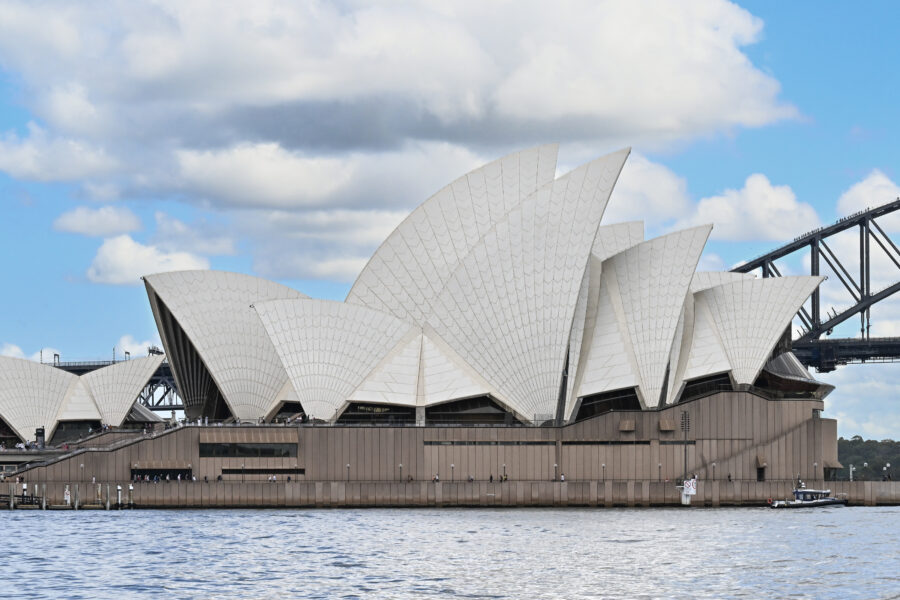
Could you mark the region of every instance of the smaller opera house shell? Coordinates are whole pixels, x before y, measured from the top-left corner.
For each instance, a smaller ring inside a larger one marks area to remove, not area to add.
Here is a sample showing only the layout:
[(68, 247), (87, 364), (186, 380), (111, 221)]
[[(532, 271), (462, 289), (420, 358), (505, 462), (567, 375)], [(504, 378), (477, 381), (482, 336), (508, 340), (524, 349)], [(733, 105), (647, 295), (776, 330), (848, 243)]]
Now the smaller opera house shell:
[(695, 271), (712, 226), (698, 226), (645, 241), (642, 223), (600, 224), (629, 150), (614, 152), (556, 178), (557, 145), (547, 145), (508, 155), (458, 178), (416, 208), (376, 250), (343, 302), (314, 299), (282, 285), (243, 274), (209, 271), (158, 273), (144, 277), (150, 304), (189, 418), (250, 422), (297, 418), (328, 423), (564, 425), (614, 410), (659, 410), (711, 391), (765, 389), (769, 394), (820, 399), (832, 388), (813, 380), (790, 352), (789, 329), (793, 316), (823, 279), (819, 277), (756, 278), (742, 273)]
[(37, 429), (43, 429), (46, 440), (54, 444), (78, 437), (102, 426), (120, 427), (126, 423), (149, 423), (161, 420), (135, 401), (165, 358), (161, 355), (151, 356), (113, 363), (79, 376), (51, 365), (18, 358), (0, 357), (0, 441), (9, 446), (19, 441), (35, 440)]

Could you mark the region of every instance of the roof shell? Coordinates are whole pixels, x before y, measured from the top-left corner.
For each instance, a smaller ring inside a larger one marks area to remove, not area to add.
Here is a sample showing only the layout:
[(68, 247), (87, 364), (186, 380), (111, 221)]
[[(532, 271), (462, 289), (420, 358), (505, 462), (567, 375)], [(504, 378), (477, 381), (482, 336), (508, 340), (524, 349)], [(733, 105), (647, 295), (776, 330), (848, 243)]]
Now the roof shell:
[(507, 218), (497, 223), (462, 260), (434, 303), (430, 323), (438, 334), (467, 364), (477, 365), (485, 379), (501, 396), (511, 409), (530, 420), (543, 420), (555, 414), (578, 294), (601, 217), (621, 168), (630, 151), (626, 149), (588, 163), (542, 187), (511, 211)]
[(153, 355), (120, 362), (85, 374), (80, 378), (89, 388), (104, 423), (119, 427), (124, 422), (137, 397), (164, 360), (164, 355)]
[[(268, 414), (288, 378), (265, 330), (251, 307), (252, 303), (278, 299), (301, 299), (307, 296), (286, 286), (249, 275), (220, 271), (178, 271), (145, 276), (145, 282), (166, 306), (190, 340), (220, 390), (234, 417), (239, 420), (254, 421)], [(159, 326), (160, 315), (155, 315)], [(164, 346), (168, 343), (163, 334)]]
[(352, 393), (394, 347), (410, 333), (414, 326), (389, 314), (361, 306), (332, 301), (308, 299), (282, 299), (255, 303), (254, 308), (262, 325), (271, 337), (278, 356), (306, 413), (315, 419), (332, 420), (337, 417)]
[(657, 407), (662, 398), (663, 384), (682, 307), (698, 262), (712, 226), (703, 225), (651, 239), (613, 256), (604, 263), (603, 269), (614, 278), (620, 309), (624, 315), (623, 332), (628, 337), (637, 369), (640, 395), (645, 407)]
[(491, 228), (537, 189), (554, 179), (558, 146), (551, 144), (514, 153), (485, 165), (459, 178), (422, 203), (394, 230), (373, 255), (356, 280), (347, 296), (347, 302), (387, 312), (399, 318), (421, 325), (425, 323), (432, 304), (459, 263)]
[(78, 382), (77, 376), (52, 366), (25, 359), (6, 357), (0, 357), (0, 416), (21, 439), (26, 440), (34, 439), (35, 430), (40, 427), (44, 427), (47, 440), (51, 438), (58, 422), (57, 418), (67, 396)]
[(801, 276), (742, 280), (713, 287), (698, 293), (697, 296), (707, 302), (732, 370), (732, 377), (737, 384), (753, 384), (770, 355), (778, 340), (801, 306), (824, 279), (820, 276)]

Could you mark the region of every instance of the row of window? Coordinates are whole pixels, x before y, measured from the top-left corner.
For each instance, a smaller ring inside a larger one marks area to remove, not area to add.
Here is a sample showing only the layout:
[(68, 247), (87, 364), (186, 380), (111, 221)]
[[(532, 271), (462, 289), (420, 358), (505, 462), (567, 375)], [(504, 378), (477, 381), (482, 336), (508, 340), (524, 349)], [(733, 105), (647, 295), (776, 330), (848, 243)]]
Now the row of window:
[(243, 458), (285, 458), (298, 456), (298, 448), (296, 443), (199, 443), (199, 457), (204, 458), (228, 458), (232, 457)]

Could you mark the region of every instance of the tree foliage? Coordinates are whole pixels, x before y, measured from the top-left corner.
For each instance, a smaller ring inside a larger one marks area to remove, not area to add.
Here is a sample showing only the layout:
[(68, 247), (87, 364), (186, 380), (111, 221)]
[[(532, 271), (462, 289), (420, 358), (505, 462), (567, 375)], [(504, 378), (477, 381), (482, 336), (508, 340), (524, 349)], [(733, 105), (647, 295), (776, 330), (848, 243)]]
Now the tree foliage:
[[(894, 478), (900, 474), (900, 442), (889, 439), (879, 441), (873, 440), (865, 440), (857, 434), (848, 440), (842, 437), (838, 439), (838, 457), (844, 468), (837, 473), (837, 480), (848, 480), (850, 464), (854, 465), (854, 480), (880, 480), (889, 474)], [(889, 463), (891, 468), (886, 468)]]

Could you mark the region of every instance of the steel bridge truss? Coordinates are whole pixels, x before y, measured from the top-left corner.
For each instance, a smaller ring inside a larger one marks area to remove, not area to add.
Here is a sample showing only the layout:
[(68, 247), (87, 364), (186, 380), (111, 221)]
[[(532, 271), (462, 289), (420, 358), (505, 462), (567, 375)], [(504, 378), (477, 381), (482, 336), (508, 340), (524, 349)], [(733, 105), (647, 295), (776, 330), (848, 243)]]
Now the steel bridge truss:
[[(802, 327), (793, 343), (793, 351), (806, 366), (813, 366), (820, 372), (833, 371), (838, 365), (865, 362), (892, 362), (900, 360), (900, 338), (869, 338), (872, 305), (900, 291), (900, 250), (875, 219), (900, 210), (900, 197), (893, 202), (855, 213), (831, 225), (814, 230), (796, 238), (788, 244), (737, 267), (732, 271), (746, 273), (760, 270), (763, 277), (782, 276), (774, 261), (807, 249), (810, 254), (810, 275), (819, 275), (822, 263), (828, 266), (852, 298), (852, 306), (839, 312), (831, 308), (823, 315), (821, 307), (821, 292), (817, 289), (811, 296), (809, 310), (802, 306), (797, 315)], [(839, 258), (827, 241), (835, 235), (856, 227), (859, 231), (858, 275), (854, 276)], [(874, 292), (871, 288), (871, 260), (872, 240), (898, 268), (898, 281)], [(860, 317), (860, 337), (848, 339), (829, 338), (835, 327), (857, 315)]]

